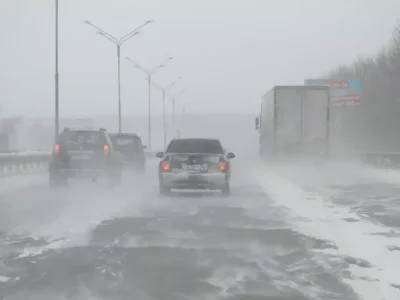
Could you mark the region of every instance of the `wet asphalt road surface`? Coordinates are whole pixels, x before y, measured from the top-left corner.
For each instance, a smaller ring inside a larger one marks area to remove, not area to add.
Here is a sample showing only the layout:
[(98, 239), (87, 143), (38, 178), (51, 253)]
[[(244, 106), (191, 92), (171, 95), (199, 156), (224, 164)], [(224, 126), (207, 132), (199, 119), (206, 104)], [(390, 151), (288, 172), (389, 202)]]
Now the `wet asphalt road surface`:
[(2, 193), (0, 200), (0, 299), (15, 300), (38, 299), (139, 299), (144, 300), (223, 299), (258, 300), (357, 299), (356, 294), (342, 281), (350, 276), (346, 269), (353, 262), (348, 259), (334, 259), (316, 251), (335, 246), (328, 242), (305, 236), (293, 230), (285, 220), (285, 211), (274, 205), (260, 187), (252, 181), (246, 168), (238, 166), (232, 182), (232, 197), (226, 198), (214, 193), (174, 193), (167, 197), (158, 196), (156, 176), (152, 171), (142, 177), (127, 175), (122, 186), (110, 189), (99, 184), (74, 182), (67, 188), (48, 189), (45, 178), (43, 184)]

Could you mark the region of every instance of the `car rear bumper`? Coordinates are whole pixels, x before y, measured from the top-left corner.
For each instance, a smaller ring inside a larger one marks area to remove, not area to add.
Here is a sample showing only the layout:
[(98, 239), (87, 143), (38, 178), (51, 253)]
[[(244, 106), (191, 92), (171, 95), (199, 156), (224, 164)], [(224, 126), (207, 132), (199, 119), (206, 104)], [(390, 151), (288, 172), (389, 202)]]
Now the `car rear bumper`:
[(228, 175), (224, 173), (213, 173), (201, 174), (179, 173), (159, 173), (160, 184), (163, 184), (166, 188), (183, 189), (219, 189), (223, 187), (228, 181)]

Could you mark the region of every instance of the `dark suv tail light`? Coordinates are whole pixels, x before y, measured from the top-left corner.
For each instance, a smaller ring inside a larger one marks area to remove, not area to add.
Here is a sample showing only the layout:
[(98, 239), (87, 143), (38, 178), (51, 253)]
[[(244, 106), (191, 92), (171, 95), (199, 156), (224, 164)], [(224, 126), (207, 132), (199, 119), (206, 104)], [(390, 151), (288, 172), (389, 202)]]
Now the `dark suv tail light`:
[(54, 152), (58, 153), (60, 149), (60, 145), (59, 144), (55, 144), (53, 148)]
[(108, 144), (105, 144), (103, 147), (104, 153), (108, 153), (110, 148)]
[(221, 172), (227, 172), (228, 168), (228, 164), (227, 161), (222, 158), (221, 157), (218, 167)]

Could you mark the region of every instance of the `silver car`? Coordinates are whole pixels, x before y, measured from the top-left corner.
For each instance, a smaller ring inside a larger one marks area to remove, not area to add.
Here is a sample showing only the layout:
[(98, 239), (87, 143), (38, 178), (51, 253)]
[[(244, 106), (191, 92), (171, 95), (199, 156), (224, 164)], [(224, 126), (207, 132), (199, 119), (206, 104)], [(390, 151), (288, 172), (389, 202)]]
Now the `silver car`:
[(161, 159), (158, 167), (159, 185), (160, 194), (166, 194), (172, 189), (185, 189), (196, 190), (200, 189), (209, 190), (221, 190), (223, 195), (230, 195), (230, 186), (231, 168), (230, 159), (234, 158), (235, 154), (231, 152), (226, 153), (218, 139), (195, 138), (181, 138), (179, 139), (173, 139), (169, 144), (165, 152), (161, 152), (157, 153), (157, 157)]

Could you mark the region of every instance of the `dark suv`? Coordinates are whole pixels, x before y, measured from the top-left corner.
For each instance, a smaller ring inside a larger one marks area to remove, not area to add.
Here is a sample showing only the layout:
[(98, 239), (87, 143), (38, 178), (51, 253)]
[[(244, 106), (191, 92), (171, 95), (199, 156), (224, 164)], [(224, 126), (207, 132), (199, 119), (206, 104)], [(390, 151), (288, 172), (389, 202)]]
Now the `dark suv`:
[(141, 139), (138, 135), (131, 133), (119, 133), (117, 134), (111, 134), (110, 136), (114, 146), (116, 150), (122, 154), (124, 160), (124, 164), (129, 167), (133, 167), (137, 173), (142, 174), (145, 172), (145, 165), (146, 161), (143, 149), (147, 147), (143, 145)]
[(93, 182), (102, 177), (105, 178), (111, 183), (117, 183), (121, 181), (123, 162), (122, 155), (115, 150), (109, 135), (105, 129), (95, 130), (71, 130), (66, 127), (59, 135), (56, 143), (53, 148), (51, 159), (49, 165), (49, 182), (50, 186), (61, 184), (67, 184), (69, 177), (91, 178)]

